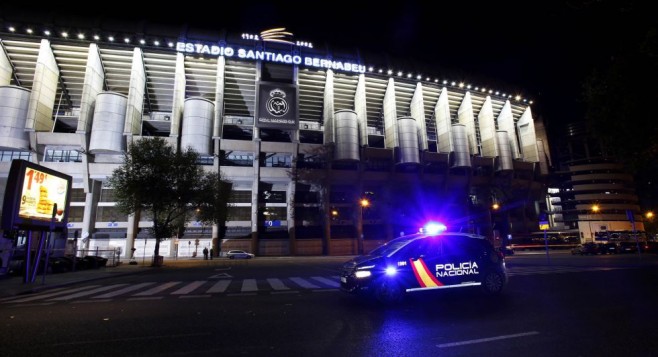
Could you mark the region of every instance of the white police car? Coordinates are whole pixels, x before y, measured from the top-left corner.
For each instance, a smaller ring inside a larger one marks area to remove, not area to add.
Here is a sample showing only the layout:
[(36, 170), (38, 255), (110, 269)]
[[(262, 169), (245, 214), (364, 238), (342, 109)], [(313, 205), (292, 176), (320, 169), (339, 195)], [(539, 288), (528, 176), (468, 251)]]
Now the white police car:
[(480, 286), (487, 294), (499, 294), (507, 284), (507, 278), (504, 255), (498, 251), (482, 236), (464, 233), (446, 232), (444, 225), (430, 225), (421, 233), (404, 236), (394, 239), (365, 255), (359, 256), (345, 263), (341, 272), (341, 290), (351, 293), (371, 293), (379, 300), (385, 303), (398, 302), (408, 293), (438, 289), (461, 288)]

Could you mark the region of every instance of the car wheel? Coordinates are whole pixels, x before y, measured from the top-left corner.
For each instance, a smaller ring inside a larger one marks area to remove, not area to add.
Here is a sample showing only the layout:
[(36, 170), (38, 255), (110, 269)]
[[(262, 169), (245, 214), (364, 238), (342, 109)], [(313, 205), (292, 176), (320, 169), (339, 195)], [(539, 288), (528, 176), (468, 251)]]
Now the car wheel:
[(484, 277), (482, 282), (482, 286), (484, 290), (487, 294), (498, 294), (502, 292), (504, 285), (504, 278), (502, 274), (498, 272), (488, 272)]
[(231, 255), (233, 256), (229, 256), (229, 259), (235, 259), (235, 256)]
[(377, 287), (375, 290), (375, 296), (377, 300), (384, 304), (394, 304), (398, 303), (402, 301), (404, 297), (404, 292), (401, 286), (395, 282), (388, 279), (384, 279)]

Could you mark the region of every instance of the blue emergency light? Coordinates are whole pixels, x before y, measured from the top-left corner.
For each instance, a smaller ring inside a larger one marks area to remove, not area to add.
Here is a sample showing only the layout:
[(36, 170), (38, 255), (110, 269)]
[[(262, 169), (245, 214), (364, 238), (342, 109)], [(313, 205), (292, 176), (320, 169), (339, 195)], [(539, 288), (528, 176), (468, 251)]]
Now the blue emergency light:
[(446, 230), (447, 228), (444, 224), (432, 222), (427, 224), (421, 229), (421, 232), (431, 235), (438, 234)]

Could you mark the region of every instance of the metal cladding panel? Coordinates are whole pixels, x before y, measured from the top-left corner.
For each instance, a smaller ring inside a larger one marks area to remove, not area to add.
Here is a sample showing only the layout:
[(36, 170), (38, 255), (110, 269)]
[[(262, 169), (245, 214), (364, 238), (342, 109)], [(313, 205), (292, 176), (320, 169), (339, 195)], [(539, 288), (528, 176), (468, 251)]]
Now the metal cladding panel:
[(508, 132), (503, 130), (498, 130), (496, 133), (497, 142), (498, 146), (498, 164), (496, 168), (497, 171), (508, 171), (513, 170), (513, 166), (512, 147), (510, 141)]
[(420, 162), (419, 148), (417, 128), (417, 124), (415, 119), (411, 117), (402, 117), (398, 119), (397, 124), (400, 155), (397, 164), (419, 164)]
[(471, 167), (471, 160), (466, 126), (462, 124), (453, 124), (451, 129), (452, 133), (454, 160), (453, 167)]
[(123, 138), (123, 133), (127, 104), (127, 96), (116, 92), (103, 92), (97, 95), (94, 113), (89, 149), (90, 153), (94, 154), (99, 153), (118, 153), (124, 151), (125, 145)]
[(339, 110), (334, 113), (335, 129), (336, 133), (336, 143), (335, 147), (334, 160), (340, 160), (359, 161), (359, 155), (358, 125), (356, 112), (351, 110)]
[(25, 129), (29, 104), (30, 94), (30, 90), (16, 86), (0, 86), (0, 147), (3, 148), (25, 150), (29, 149), (29, 137)]
[(204, 98), (196, 97), (185, 99), (183, 114), (183, 120), (181, 140), (181, 149), (184, 150), (190, 147), (198, 153), (202, 155), (210, 155), (211, 145), (212, 126), (214, 114), (214, 103)]

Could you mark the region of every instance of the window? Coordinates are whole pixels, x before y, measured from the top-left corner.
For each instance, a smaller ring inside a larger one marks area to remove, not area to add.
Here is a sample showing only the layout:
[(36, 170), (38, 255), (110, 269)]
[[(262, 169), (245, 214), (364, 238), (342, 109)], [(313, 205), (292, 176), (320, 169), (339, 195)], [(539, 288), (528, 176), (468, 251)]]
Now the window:
[(82, 155), (79, 151), (71, 150), (58, 150), (46, 149), (45, 154), (44, 161), (49, 162), (82, 162)]
[(69, 219), (68, 217), (69, 222), (83, 222), (84, 208), (83, 206), (71, 206), (69, 210)]
[(27, 151), (0, 151), (0, 162), (10, 162), (15, 159), (21, 159), (25, 160), (30, 161), (31, 156), (31, 152)]
[(233, 151), (229, 151), (231, 152), (227, 152), (224, 158), (221, 163), (221, 165), (226, 166), (253, 166), (254, 156), (253, 152)]
[(108, 206), (98, 206), (96, 214), (96, 222), (108, 222), (127, 221), (127, 216), (120, 213), (116, 207)]
[(289, 153), (262, 153), (263, 160), (262, 161), (261, 166), (268, 167), (279, 167), (290, 168), (292, 165), (292, 155)]
[(251, 207), (228, 207), (227, 215), (227, 219), (233, 221), (251, 221)]
[(232, 192), (229, 198), (229, 202), (232, 203), (250, 203), (251, 201), (251, 191), (232, 191)]

